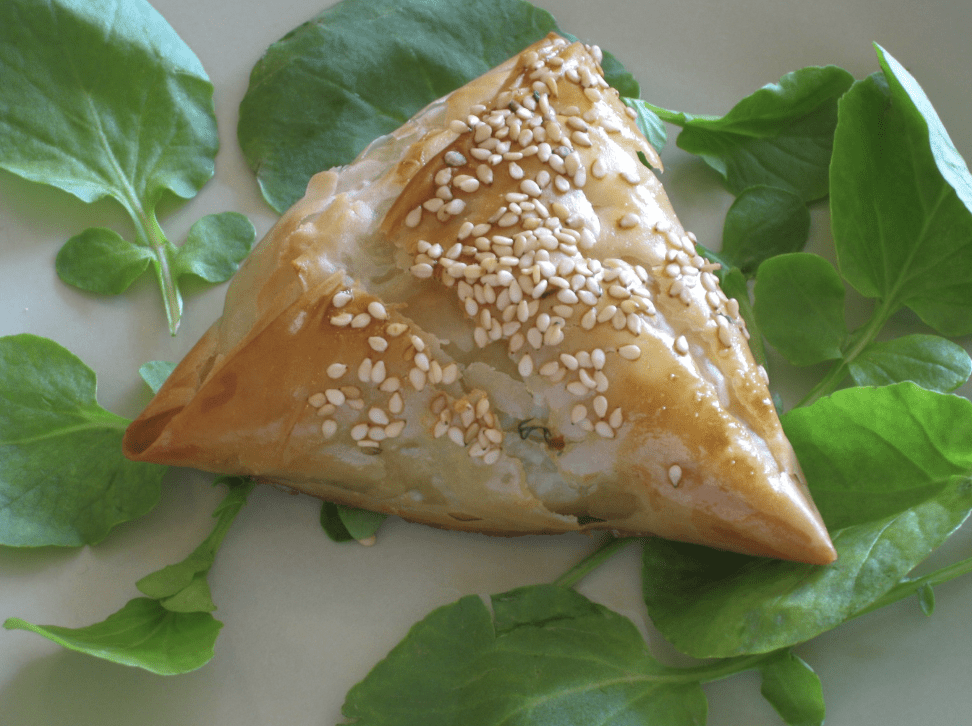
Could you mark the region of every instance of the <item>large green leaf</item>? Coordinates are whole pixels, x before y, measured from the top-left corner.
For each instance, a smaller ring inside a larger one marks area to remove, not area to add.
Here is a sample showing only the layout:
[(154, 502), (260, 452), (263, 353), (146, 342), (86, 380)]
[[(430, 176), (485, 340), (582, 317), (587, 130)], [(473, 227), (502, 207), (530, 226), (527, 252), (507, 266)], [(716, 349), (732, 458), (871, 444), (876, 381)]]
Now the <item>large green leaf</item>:
[(764, 185), (792, 190), (806, 202), (826, 196), (828, 189), (828, 171), (837, 116), (837, 101), (854, 80), (850, 74), (835, 66), (803, 68), (783, 76), (777, 84), (769, 84), (742, 100), (723, 117), (695, 115), (650, 106), (662, 119), (683, 128), (676, 140), (679, 147), (702, 158), (721, 175), (730, 190), (737, 195), (749, 186)]
[(129, 208), (154, 207), (165, 189), (182, 198), (191, 198), (211, 176), (218, 142), (213, 106), (211, 85), (198, 59), (150, 4), (142, 0), (60, 0), (53, 2), (6, 0), (0, 4), (0, 124), (0, 166), (30, 180), (62, 188), (87, 202), (110, 195)]
[(666, 668), (651, 657), (639, 632), (630, 621), (568, 589), (540, 584), (491, 597), (493, 615), (479, 596), (467, 596), (428, 615), (348, 694), (342, 714), (359, 726), (412, 726), (419, 723), (429, 726), (523, 726), (653, 724), (668, 726), (703, 726), (707, 707), (695, 673)]
[(53, 625), (35, 625), (18, 618), (6, 619), (4, 628), (31, 631), (67, 648), (127, 666), (135, 666), (162, 675), (171, 675), (189, 672), (202, 666), (212, 658), (214, 644), (222, 625), (208, 613), (199, 612), (185, 613), (173, 612), (165, 608), (156, 600), (148, 598), (137, 598), (130, 601), (120, 610), (99, 623), (79, 628), (69, 628)]
[(932, 335), (914, 334), (888, 340), (872, 342), (847, 366), (855, 383), (862, 386), (881, 386), (906, 381), (911, 381), (930, 390), (945, 392), (951, 391), (963, 385), (972, 374), (972, 359), (967, 351), (956, 343), (941, 337)]
[(917, 82), (891, 55), (878, 48), (883, 72), (855, 84), (841, 101), (831, 172), (831, 206), (833, 230), (841, 273), (861, 294), (880, 299), (889, 312), (906, 304), (938, 331), (949, 336), (972, 333), (972, 176)]
[(963, 523), (972, 509), (972, 478), (953, 478), (920, 504), (895, 515), (838, 530), (831, 535), (839, 558), (833, 565), (820, 566), (751, 557), (657, 539), (646, 542), (644, 562), (644, 593), (651, 621), (677, 649), (697, 657), (725, 657), (751, 653), (763, 653), (800, 643), (835, 627), (883, 596)]
[(303, 195), (309, 177), (322, 170), (349, 163), (370, 141), (397, 128), (422, 107), (489, 70), (557, 28), (551, 14), (520, 0), (489, 0), (482, 2), (439, 2), (435, 0), (344, 0), (302, 25), (271, 46), (252, 71), (249, 88), (240, 106), (239, 141), (269, 204), (281, 212)]
[(101, 541), (115, 524), (138, 517), (152, 508), (159, 500), (165, 467), (128, 461), (122, 454), (121, 442), (128, 420), (102, 409), (97, 403), (95, 374), (75, 356), (53, 341), (28, 334), (0, 338), (0, 544), (19, 546), (76, 546)]
[(839, 276), (830, 263), (821, 257), (808, 253), (796, 252), (770, 258), (761, 264), (756, 275), (754, 311), (760, 330), (771, 344), (791, 362), (797, 365), (806, 365), (841, 358), (841, 346), (847, 334), (844, 316), (844, 286)]

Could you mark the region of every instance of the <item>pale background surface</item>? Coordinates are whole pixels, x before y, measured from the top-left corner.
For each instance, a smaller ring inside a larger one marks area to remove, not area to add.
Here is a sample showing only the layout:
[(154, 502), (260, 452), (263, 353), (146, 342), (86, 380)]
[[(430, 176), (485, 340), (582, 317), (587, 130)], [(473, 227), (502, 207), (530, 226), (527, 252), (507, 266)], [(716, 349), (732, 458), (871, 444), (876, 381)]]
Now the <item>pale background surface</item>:
[[(209, 579), (224, 627), (213, 662), (195, 673), (168, 679), (69, 652), (31, 633), (0, 631), (0, 721), (4, 726), (325, 725), (338, 723), (344, 694), (428, 611), (468, 593), (490, 593), (551, 580), (586, 553), (592, 544), (585, 536), (506, 540), (449, 533), (387, 521), (374, 548), (332, 545), (317, 527), (318, 502), (260, 487), (231, 529)], [(862, 78), (878, 68), (870, 42), (878, 41), (909, 68), (926, 90), (963, 156), (972, 158), (972, 94), (970, 88), (972, 5), (964, 1), (786, 0), (639, 2), (631, 0), (542, 0), (562, 27), (615, 53), (640, 80), (644, 97), (664, 107), (721, 115), (742, 96), (800, 66), (834, 63)], [(191, 296), (178, 338), (168, 337), (155, 283), (147, 277), (117, 300), (88, 296), (58, 282), (52, 261), (62, 241), (87, 225), (124, 224), (108, 204), (86, 207), (66, 194), (33, 186), (0, 172), (0, 335), (28, 332), (51, 337), (77, 354), (99, 373), (101, 405), (133, 418), (148, 399), (135, 371), (147, 359), (179, 359), (218, 315), (224, 287)], [(861, 619), (798, 649), (822, 677), (831, 725), (967, 724), (972, 707), (971, 577), (938, 588), (938, 611), (928, 620), (911, 600)], [(80, 626), (101, 620), (136, 595), (136, 579), (185, 556), (210, 531), (210, 513), (220, 497), (201, 476), (174, 471), (167, 480), (161, 505), (141, 521), (120, 527), (95, 549), (25, 551), (0, 550), (0, 620), (16, 616), (40, 623)], [(275, 217), (262, 201), (235, 141), (237, 110), (251, 68), (269, 44), (328, 4), (327, 0), (157, 0), (153, 3), (201, 58), (216, 87), (222, 145), (215, 178), (194, 200), (161, 221), (171, 239), (182, 241), (191, 223), (208, 212), (235, 210), (248, 214), (262, 236)], [(717, 248), (723, 216), (731, 200), (702, 164), (671, 145), (665, 152), (665, 181), (681, 219), (706, 244)], [(767, 726), (781, 723), (759, 695), (757, 678), (744, 676), (710, 686), (710, 726)], [(636, 551), (632, 548), (584, 582), (581, 591), (643, 624)], [(827, 211), (818, 205), (814, 212), (815, 248), (828, 244)], [(972, 528), (967, 526), (950, 544), (952, 559), (972, 553)], [(671, 659), (670, 649), (648, 632), (657, 656)], [(785, 381), (791, 400), (805, 383)]]

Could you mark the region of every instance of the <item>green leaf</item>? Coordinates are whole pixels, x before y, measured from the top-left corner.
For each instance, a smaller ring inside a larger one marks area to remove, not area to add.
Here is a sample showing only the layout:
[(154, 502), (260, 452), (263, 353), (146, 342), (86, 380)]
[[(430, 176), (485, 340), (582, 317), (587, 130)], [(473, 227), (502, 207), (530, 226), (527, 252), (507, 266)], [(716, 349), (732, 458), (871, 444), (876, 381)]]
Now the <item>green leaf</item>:
[(157, 393), (176, 366), (175, 362), (163, 361), (148, 361), (139, 368), (139, 373), (142, 378), (154, 393)]
[(240, 477), (219, 477), (215, 482), (228, 485), (227, 495), (212, 515), (218, 520), (211, 534), (188, 556), (181, 562), (166, 567), (142, 578), (136, 584), (139, 590), (150, 597), (157, 599), (166, 609), (179, 612), (207, 612), (215, 610), (206, 577), (215, 559), (215, 555), (233, 521), (246, 502), (247, 496), (255, 484), (252, 480)]
[(267, 201), (276, 211), (283, 211), (303, 195), (308, 179), (318, 171), (349, 163), (370, 141), (397, 128), (424, 106), (475, 78), (557, 29), (552, 15), (520, 0), (488, 0), (481, 2), (438, 2), (434, 0), (344, 0), (302, 25), (271, 46), (252, 71), (249, 88), (240, 106), (239, 141)]
[(881, 388), (855, 388), (839, 391), (808, 406), (791, 410), (782, 419), (785, 433), (793, 446), (812, 490), (815, 502), (829, 528), (838, 528), (899, 513), (941, 490), (951, 477), (972, 472), (972, 402), (958, 396), (933, 393), (908, 382)]
[(761, 692), (789, 726), (820, 726), (824, 723), (825, 707), (820, 679), (805, 662), (788, 650), (784, 650), (777, 657), (762, 664), (760, 671), (762, 679)]
[(5, 78), (0, 94), (0, 167), (31, 181), (58, 187), (89, 203), (110, 196), (123, 206), (134, 222), (134, 248), (125, 252), (119, 236), (88, 232), (72, 239), (58, 257), (58, 270), (64, 280), (88, 290), (118, 293), (143, 269), (141, 260), (150, 257), (158, 278), (172, 334), (177, 330), (183, 306), (175, 280), (169, 273), (170, 258), (177, 249), (166, 239), (156, 219), (156, 206), (167, 195), (190, 199), (212, 175), (218, 143), (212, 87), (198, 59), (146, 0), (7, 0), (0, 4), (0, 77)]
[(882, 49), (877, 50), (884, 72), (859, 82), (841, 100), (831, 173), (832, 196), (831, 201), (832, 225), (842, 275), (865, 296), (880, 299), (889, 312), (905, 304), (940, 333), (947, 335), (972, 334), (972, 177), (923, 92), (910, 74)]
[(90, 292), (115, 295), (123, 292), (150, 266), (153, 256), (147, 248), (135, 245), (125, 240), (115, 231), (104, 228), (89, 228), (66, 242), (57, 255), (55, 265), (58, 276), (66, 283)]
[(139, 667), (159, 675), (171, 675), (185, 673), (198, 669), (212, 658), (214, 645), (222, 624), (207, 613), (177, 613), (165, 609), (155, 599), (137, 598), (130, 601), (120, 610), (99, 623), (81, 628), (69, 628), (52, 625), (35, 625), (18, 618), (5, 620), (4, 627), (9, 630), (20, 629), (36, 633), (66, 648), (124, 665)]
[(882, 342), (871, 342), (849, 365), (849, 371), (855, 383), (860, 386), (879, 386), (906, 381), (911, 381), (927, 389), (940, 392), (952, 391), (964, 384), (972, 374), (972, 361), (967, 351), (957, 344), (939, 336), (916, 334), (901, 337)]
[(5, 80), (0, 99), (0, 166), (24, 178), (61, 188), (88, 203), (110, 195), (127, 207), (155, 206), (164, 191), (190, 199), (213, 174), (213, 160), (218, 144), (210, 83), (199, 61), (164, 19), (144, 0), (62, 0), (40, 3), (33, 0), (6, 0), (0, 7), (0, 73)]
[(662, 666), (651, 657), (639, 632), (630, 621), (566, 588), (538, 584), (491, 597), (493, 615), (479, 596), (468, 596), (436, 610), (413, 627), (403, 641), (348, 693), (342, 714), (360, 726), (414, 725), (473, 726), (544, 724), (582, 724), (592, 726), (627, 723), (697, 726), (705, 722), (706, 702), (695, 675)]
[[(629, 107), (635, 110), (636, 114), (635, 121), (640, 131), (659, 154), (667, 143), (667, 133), (664, 123), (646, 102), (638, 98), (630, 97), (622, 97), (623, 102)], [(648, 166), (645, 158), (641, 162)], [(638, 153), (643, 156), (643, 151)]]
[(851, 74), (835, 66), (803, 68), (783, 76), (777, 84), (769, 84), (739, 102), (724, 116), (698, 116), (650, 106), (663, 120), (684, 127), (675, 141), (679, 147), (702, 158), (722, 176), (730, 191), (738, 195), (747, 187), (763, 185), (791, 190), (806, 202), (825, 197), (828, 191), (828, 170), (837, 115), (837, 101), (853, 82)]
[(643, 582), (645, 599), (652, 622), (678, 650), (696, 657), (720, 657), (767, 652), (806, 641), (844, 622), (884, 595), (964, 522), (972, 508), (972, 479), (956, 477), (918, 505), (894, 515), (831, 532), (838, 559), (833, 565), (820, 566), (751, 557), (652, 538), (645, 544)]
[(217, 283), (227, 281), (234, 275), (243, 259), (248, 255), (255, 239), (255, 229), (247, 217), (234, 211), (204, 216), (191, 226), (187, 240), (179, 249), (173, 264), (173, 275), (178, 277), (184, 274), (192, 274), (208, 282)]
[(101, 541), (115, 524), (137, 518), (151, 509), (160, 499), (161, 479), (167, 467), (128, 461), (122, 454), (121, 442), (128, 420), (102, 409), (97, 403), (95, 374), (75, 356), (53, 341), (27, 334), (0, 338), (0, 463), (0, 544), (19, 546), (77, 546)]
[(810, 226), (810, 213), (805, 203), (795, 194), (787, 190), (764, 186), (756, 186), (744, 189), (729, 208), (724, 223), (721, 256), (729, 260), (748, 277), (752, 277), (761, 263), (772, 256), (800, 251), (807, 242)]
[(935, 598), (933, 586), (926, 584), (918, 589), (917, 594), (921, 610), (926, 616), (930, 616), (933, 614), (935, 606)]
[(847, 334), (844, 318), (844, 286), (838, 274), (827, 260), (813, 254), (798, 252), (772, 257), (761, 264), (756, 275), (754, 312), (760, 329), (770, 343), (794, 365), (807, 365), (842, 357), (841, 346)]
[(972, 402), (956, 396), (937, 394), (907, 383), (889, 387), (845, 389), (806, 408), (795, 409), (783, 417), (784, 428), (803, 466), (815, 501), (829, 525), (839, 560), (825, 567), (742, 556), (701, 547), (651, 539), (645, 545), (643, 586), (651, 620), (678, 649), (697, 657), (724, 656), (766, 652), (800, 643), (845, 621), (883, 596), (964, 522), (972, 508)]
[(336, 542), (358, 541), (367, 540), (374, 536), (387, 515), (328, 502), (323, 502), (319, 522), (330, 539)]

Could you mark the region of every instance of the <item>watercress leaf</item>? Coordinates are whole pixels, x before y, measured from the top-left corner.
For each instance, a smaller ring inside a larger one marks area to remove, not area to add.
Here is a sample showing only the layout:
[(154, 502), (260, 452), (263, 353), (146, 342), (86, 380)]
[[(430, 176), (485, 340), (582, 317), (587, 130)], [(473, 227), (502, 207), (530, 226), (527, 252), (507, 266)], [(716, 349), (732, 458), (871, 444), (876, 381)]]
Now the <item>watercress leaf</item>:
[(933, 614), (935, 606), (935, 597), (933, 587), (929, 584), (924, 584), (916, 593), (919, 601), (919, 605), (922, 611), (926, 616), (930, 616)]
[(695, 657), (719, 657), (768, 652), (803, 642), (851, 618), (881, 597), (963, 523), (972, 509), (972, 477), (952, 477), (941, 489), (913, 507), (897, 514), (831, 532), (839, 560), (831, 565), (820, 566), (751, 557), (657, 539), (647, 540), (644, 551), (643, 590), (651, 621), (676, 648)]
[(192, 225), (185, 243), (179, 248), (173, 264), (175, 276), (191, 274), (212, 283), (223, 282), (231, 278), (249, 252), (255, 239), (255, 229), (247, 217), (234, 211), (204, 216)]
[(323, 502), (320, 521), (322, 526), (327, 534), (333, 541), (342, 542), (353, 540), (361, 541), (366, 540), (374, 536), (387, 515), (328, 502)]
[[(640, 131), (654, 148), (660, 153), (667, 142), (667, 133), (664, 123), (646, 102), (638, 98), (632, 97), (623, 97), (622, 101), (636, 112), (635, 121)], [(645, 158), (641, 160), (646, 166), (650, 166)]]
[(168, 361), (148, 361), (139, 368), (139, 374), (153, 392), (157, 393), (176, 366), (176, 363)]
[(803, 68), (783, 76), (777, 84), (769, 84), (737, 103), (725, 116), (693, 115), (650, 106), (662, 119), (683, 128), (676, 140), (678, 147), (699, 156), (722, 176), (729, 190), (738, 195), (748, 186), (765, 185), (792, 190), (806, 202), (824, 197), (828, 191), (828, 171), (837, 116), (837, 101), (853, 82), (851, 74), (835, 66)]
[(940, 392), (952, 391), (965, 383), (972, 374), (972, 361), (967, 351), (957, 344), (947, 339), (932, 335), (915, 334), (878, 342), (871, 342), (849, 365), (849, 371), (855, 383), (860, 386), (880, 386), (905, 381), (911, 381), (927, 389)]
[(281, 212), (303, 195), (308, 180), (316, 172), (349, 162), (374, 138), (393, 131), (424, 106), (496, 66), (557, 28), (550, 14), (521, 0), (494, 0), (444, 3), (433, 0), (346, 0), (326, 10), (273, 44), (252, 71), (249, 88), (240, 106), (239, 141), (269, 205)]
[(153, 256), (147, 248), (131, 244), (113, 230), (105, 228), (90, 228), (66, 241), (57, 255), (55, 265), (58, 276), (66, 283), (87, 291), (103, 294), (121, 294), (150, 266)]
[(808, 664), (788, 650), (784, 650), (776, 657), (765, 661), (761, 666), (761, 693), (780, 715), (788, 726), (820, 726), (824, 723), (825, 707), (820, 679)]
[(794, 365), (807, 365), (842, 357), (841, 346), (846, 336), (846, 325), (844, 319), (844, 287), (839, 275), (825, 259), (809, 253), (796, 252), (772, 257), (761, 264), (757, 272), (754, 293), (754, 312), (761, 332), (772, 345)]
[(128, 461), (122, 454), (121, 441), (129, 421), (98, 406), (95, 373), (66, 349), (50, 340), (28, 334), (0, 337), (0, 529), (0, 544), (19, 546), (78, 546), (99, 541), (118, 523), (133, 519), (149, 511), (160, 499), (162, 477), (167, 467)]
[(178, 613), (167, 610), (154, 599), (137, 598), (130, 601), (120, 610), (99, 623), (79, 628), (70, 628), (53, 625), (35, 625), (18, 618), (5, 620), (4, 627), (9, 630), (20, 629), (36, 633), (66, 648), (124, 665), (138, 667), (160, 675), (173, 675), (193, 671), (206, 664), (213, 657), (215, 641), (223, 624), (207, 613)]
[(810, 226), (810, 214), (807, 206), (800, 197), (788, 190), (765, 186), (754, 186), (743, 190), (728, 209), (724, 223), (721, 254), (748, 276), (752, 277), (761, 263), (772, 256), (800, 251), (807, 242)]
[(198, 59), (150, 4), (142, 0), (61, 0), (39, 3), (32, 0), (8, 0), (0, 5), (0, 74), (5, 79), (0, 99), (0, 166), (27, 179), (59, 187), (88, 202), (111, 195), (128, 208), (153, 207), (165, 189), (182, 198), (191, 198), (211, 176), (218, 143), (211, 85)]
[(841, 528), (898, 513), (941, 490), (952, 476), (972, 473), (972, 401), (957, 396), (935, 393), (908, 382), (879, 388), (851, 388), (839, 391), (808, 406), (791, 410), (782, 419), (784, 430), (796, 452), (818, 508), (829, 528)]
[[(622, 97), (631, 98), (638, 98), (641, 92), (640, 85), (631, 72), (611, 53), (601, 48), (603, 57), (600, 64), (606, 81), (609, 85), (617, 90)], [(569, 35), (561, 31), (561, 35)], [(655, 149), (660, 151), (660, 147)]]
[(831, 203), (832, 225), (841, 273), (864, 296), (879, 298), (890, 312), (906, 304), (937, 331), (950, 336), (972, 333), (972, 177), (916, 80), (880, 47), (877, 52), (884, 72), (856, 83), (841, 101), (831, 173)]
[(695, 675), (663, 667), (651, 657), (639, 632), (630, 621), (568, 589), (547, 584), (518, 589), (492, 597), (493, 615), (479, 596), (468, 596), (436, 610), (414, 626), (409, 633), (367, 677), (349, 691), (343, 710), (343, 716), (361, 726), (429, 724), (478, 726), (575, 723), (593, 726), (627, 723), (646, 723), (685, 726), (705, 723), (706, 702)]
[(135, 584), (141, 592), (160, 601), (166, 609), (182, 612), (215, 611), (206, 577), (213, 564), (216, 553), (233, 521), (246, 502), (247, 497), (255, 483), (248, 478), (223, 476), (216, 479), (217, 484), (225, 484), (228, 488), (226, 495), (213, 514), (217, 521), (211, 533), (193, 552), (180, 562), (166, 567), (142, 578)]

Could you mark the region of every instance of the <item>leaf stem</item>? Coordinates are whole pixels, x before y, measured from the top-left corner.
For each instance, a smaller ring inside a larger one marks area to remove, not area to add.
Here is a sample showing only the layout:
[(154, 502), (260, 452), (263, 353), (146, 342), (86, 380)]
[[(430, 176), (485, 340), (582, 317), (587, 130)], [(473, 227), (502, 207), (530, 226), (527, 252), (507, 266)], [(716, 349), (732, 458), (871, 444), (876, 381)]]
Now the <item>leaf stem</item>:
[(966, 574), (972, 573), (972, 557), (970, 557), (939, 569), (922, 576), (911, 578), (904, 578), (883, 596), (858, 612), (853, 614), (849, 619), (871, 612), (913, 595), (925, 586), (938, 585)]
[(848, 374), (849, 364), (855, 360), (878, 335), (887, 321), (897, 308), (890, 305), (885, 301), (880, 301), (869, 321), (849, 336), (842, 352), (842, 357), (813, 389), (798, 403), (797, 407), (809, 405), (822, 397), (834, 392)]
[(553, 584), (564, 587), (572, 587), (587, 575), (630, 544), (641, 539), (637, 537), (617, 537), (613, 536), (555, 580)]
[(182, 300), (169, 263), (169, 249), (173, 246), (166, 237), (157, 220), (154, 210), (147, 212), (137, 199), (130, 199), (124, 204), (135, 226), (137, 242), (152, 251), (154, 259), (153, 267), (161, 290), (167, 319), (171, 335), (175, 336), (181, 322)]

